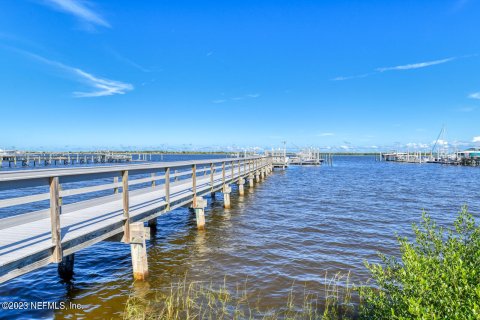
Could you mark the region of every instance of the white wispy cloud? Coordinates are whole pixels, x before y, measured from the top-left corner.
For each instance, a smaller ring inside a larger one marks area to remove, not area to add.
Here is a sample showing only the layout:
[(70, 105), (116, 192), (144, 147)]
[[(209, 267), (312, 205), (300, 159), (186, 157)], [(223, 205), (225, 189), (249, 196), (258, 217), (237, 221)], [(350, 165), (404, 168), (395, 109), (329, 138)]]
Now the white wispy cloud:
[[(475, 111), (477, 108), (478, 107), (470, 106), (465, 106), (467, 107), (463, 107), (456, 109), (458, 112), (462, 112), (466, 113)], [(480, 97), (479, 98), (480, 100)]]
[[(368, 77), (372, 75), (381, 73), (389, 71), (397, 71), (417, 69), (442, 64), (458, 59), (460, 57), (452, 57), (448, 58), (430, 61), (414, 63), (389, 67), (382, 67), (376, 68), (374, 72), (366, 73), (358, 75), (348, 76), (341, 76), (330, 79), (332, 81), (341, 81), (355, 79)], [(464, 56), (460, 58), (471, 57), (469, 56)], [(479, 94), (479, 100), (480, 98), (480, 92)]]
[(341, 81), (354, 79), (363, 78), (367, 77), (375, 73), (365, 73), (365, 74), (350, 76), (342, 76), (336, 77), (331, 79), (331, 81)]
[[(246, 94), (242, 96), (233, 97), (229, 99), (230, 100), (235, 101), (239, 101), (247, 99), (255, 99), (261, 96), (259, 93), (249, 93), (251, 94)], [(221, 98), (223, 99), (217, 99), (212, 101), (212, 103), (218, 104), (219, 103), (224, 103), (228, 101), (229, 100), (225, 98)]]
[(449, 142), (445, 140), (439, 139), (440, 140), (432, 141), (432, 145), (434, 145), (436, 143), (437, 145), (441, 145), (445, 146), (449, 145)]
[(106, 52), (107, 51), (112, 55), (119, 61), (124, 63), (143, 72), (147, 73), (151, 72), (151, 70), (147, 68), (146, 68), (132, 60), (122, 55), (118, 52), (115, 50), (111, 48), (106, 48)]
[(326, 133), (321, 133), (316, 136), (323, 137), (330, 136), (334, 136), (334, 133), (328, 132), (324, 132)]
[(72, 93), (76, 97), (92, 97), (109, 96), (119, 94), (123, 94), (134, 89), (133, 85), (126, 83), (95, 76), (78, 68), (72, 67), (59, 62), (48, 59), (36, 54), (18, 49), (12, 49), (22, 54), (35, 60), (54, 67), (72, 76), (75, 80), (83, 83), (93, 88), (93, 90), (86, 92), (81, 92), (77, 91)]
[(110, 28), (110, 25), (105, 19), (88, 7), (88, 2), (76, 0), (43, 0), (43, 2), (54, 9), (68, 13), (87, 23)]
[(447, 58), (443, 59), (424, 62), (415, 63), (409, 64), (390, 67), (387, 67), (377, 68), (376, 71), (381, 72), (397, 70), (407, 70), (423, 68), (435, 65), (443, 64), (452, 61), (456, 59), (456, 57), (450, 57), (452, 58)]
[(480, 99), (480, 92), (477, 92), (470, 94), (468, 97), (472, 99)]
[(88, 92), (75, 92), (73, 93), (75, 97), (94, 97), (107, 96), (119, 94), (123, 95), (127, 92), (133, 90), (133, 85), (127, 83), (96, 77), (77, 68), (66, 67), (68, 68), (77, 75), (89, 85), (96, 89), (96, 90)]
[(475, 143), (480, 142), (480, 136), (475, 136), (477, 137), (473, 137), (472, 142)]
[(419, 149), (425, 149), (430, 147), (430, 145), (428, 144), (415, 142), (411, 142), (404, 145), (408, 148)]

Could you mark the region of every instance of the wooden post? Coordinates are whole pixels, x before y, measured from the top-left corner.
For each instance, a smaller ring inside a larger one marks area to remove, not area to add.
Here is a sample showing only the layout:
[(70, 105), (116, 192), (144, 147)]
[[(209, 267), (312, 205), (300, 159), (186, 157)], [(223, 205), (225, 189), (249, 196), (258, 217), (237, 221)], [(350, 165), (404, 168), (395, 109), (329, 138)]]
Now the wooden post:
[(122, 171), (122, 195), (123, 209), (124, 229), (124, 233), (123, 237), (122, 242), (129, 243), (130, 241), (130, 227), (129, 206), (129, 199), (128, 178), (128, 172), (129, 171), (126, 170)]
[[(118, 186), (115, 186), (113, 190), (114, 190), (114, 194), (118, 194)], [(116, 175), (114, 178), (114, 184), (118, 184), (118, 178)]]
[(229, 209), (231, 206), (230, 199), (231, 187), (228, 185), (224, 185), (223, 189), (224, 201), (224, 208)]
[(143, 224), (144, 223), (135, 223), (130, 226), (131, 237), (130, 241), (133, 272), (134, 280), (145, 280), (148, 276), (148, 262), (147, 257), (145, 235), (147, 231)]
[(52, 244), (54, 245), (52, 255), (52, 262), (57, 263), (61, 262), (63, 254), (62, 250), (61, 241), (61, 230), (60, 219), (61, 209), (59, 193), (59, 177), (49, 177), (50, 199), (50, 212), (51, 228), (51, 232)]
[(245, 180), (240, 176), (238, 179), (238, 183), (239, 195), (242, 196), (244, 195), (244, 188)]
[(58, 264), (58, 266), (57, 270), (59, 275), (63, 281), (68, 282), (73, 279), (74, 271), (74, 253), (64, 257), (62, 261)]
[(222, 165), (222, 183), (224, 187), (225, 185), (225, 162), (223, 162)]
[(201, 230), (205, 229), (205, 219), (204, 210), (207, 205), (207, 201), (202, 197), (198, 197), (194, 206), (193, 207), (194, 210), (196, 215), (197, 228)]
[(197, 207), (196, 206), (196, 164), (193, 164), (192, 167), (192, 183), (193, 201), (193, 208)]
[(148, 220), (148, 226), (152, 231), (156, 231), (157, 227), (157, 219), (155, 216), (155, 218)]
[(235, 162), (231, 161), (231, 174), (230, 181), (233, 181), (234, 179), (234, 163)]
[(214, 165), (212, 162), (210, 165), (210, 184), (212, 194), (213, 192), (214, 182), (214, 178), (215, 170)]
[(169, 211), (170, 209), (170, 168), (166, 168), (165, 171), (165, 192), (166, 210)]
[(156, 184), (156, 181), (154, 180), (156, 176), (155, 172), (151, 173), (151, 179), (152, 177), (151, 186), (153, 188), (155, 188)]
[(241, 176), (241, 167), (240, 160), (238, 160), (237, 162), (238, 174), (239, 179)]

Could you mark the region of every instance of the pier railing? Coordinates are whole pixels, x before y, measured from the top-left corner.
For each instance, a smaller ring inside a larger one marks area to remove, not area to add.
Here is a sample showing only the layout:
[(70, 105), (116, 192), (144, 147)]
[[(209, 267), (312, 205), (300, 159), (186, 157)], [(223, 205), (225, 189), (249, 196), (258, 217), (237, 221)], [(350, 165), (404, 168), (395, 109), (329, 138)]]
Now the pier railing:
[(221, 191), (227, 195), (225, 207), (230, 207), (230, 183), (237, 183), (243, 194), (244, 177), (249, 177), (251, 187), (255, 176), (257, 181), (271, 170), (272, 162), (271, 157), (251, 157), (249, 158), (231, 158), (208, 160), (185, 161), (79, 168), (9, 171), (0, 173), (0, 213), (7, 213), (12, 216), (0, 219), (0, 282), (4, 281), (52, 262), (57, 263), (62, 261), (63, 257), (95, 243), (120, 234), (124, 243), (132, 243), (131, 224), (147, 221), (152, 222), (161, 214), (178, 207), (190, 205), (194, 210), (205, 206), (201, 195)]

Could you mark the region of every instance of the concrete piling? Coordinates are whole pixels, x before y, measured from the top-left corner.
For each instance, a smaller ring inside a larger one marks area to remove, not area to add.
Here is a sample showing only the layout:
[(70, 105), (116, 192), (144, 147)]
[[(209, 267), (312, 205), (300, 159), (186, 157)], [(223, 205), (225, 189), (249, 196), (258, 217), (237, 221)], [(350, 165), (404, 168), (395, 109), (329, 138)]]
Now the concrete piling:
[(197, 227), (198, 229), (203, 230), (205, 227), (205, 215), (204, 211), (206, 206), (207, 206), (207, 201), (202, 197), (196, 197), (196, 200), (192, 206), (195, 212), (196, 217)]
[(133, 272), (133, 276), (135, 280), (145, 280), (148, 276), (148, 264), (146, 246), (146, 236), (148, 228), (144, 227), (143, 223), (135, 223), (130, 225), (130, 241), (132, 262)]
[(224, 208), (228, 208), (227, 209), (231, 207), (230, 199), (231, 187), (228, 185), (224, 185), (222, 192), (223, 192), (224, 200)]
[(239, 195), (242, 196), (244, 195), (244, 188), (245, 180), (243, 178), (239, 178), (238, 183)]

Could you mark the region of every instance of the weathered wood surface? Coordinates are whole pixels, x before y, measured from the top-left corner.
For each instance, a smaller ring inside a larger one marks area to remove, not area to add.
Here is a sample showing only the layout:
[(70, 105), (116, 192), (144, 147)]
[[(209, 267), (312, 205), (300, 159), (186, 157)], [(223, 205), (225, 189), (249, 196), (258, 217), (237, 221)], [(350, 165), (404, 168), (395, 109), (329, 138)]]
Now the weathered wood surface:
[[(0, 219), (0, 283), (53, 262), (59, 262), (62, 258), (93, 244), (119, 234), (124, 234), (124, 242), (130, 242), (129, 228), (130, 224), (151, 220), (172, 209), (192, 204), (195, 198), (212, 192), (225, 190), (225, 185), (236, 182), (271, 164), (268, 158), (248, 158), (231, 160), (232, 159), (171, 162), (151, 164), (139, 164), (86, 168), (53, 169), (4, 172), (0, 174), (0, 190), (6, 190), (43, 185), (51, 187), (48, 197), (38, 196), (39, 200), (50, 199), (51, 208), (27, 213), (8, 218)], [(100, 186), (86, 187), (60, 191), (57, 183), (76, 182), (109, 177), (115, 182)], [(111, 189), (113, 194), (62, 205), (58, 198), (107, 189)], [(6, 207), (23, 203), (20, 199), (13, 198), (0, 200)], [(146, 182), (148, 186), (129, 191), (129, 186)], [(133, 174), (149, 174), (149, 178), (144, 178), (131, 180)], [(29, 203), (37, 195), (24, 197), (25, 203)], [(175, 173), (170, 173), (173, 168)]]

